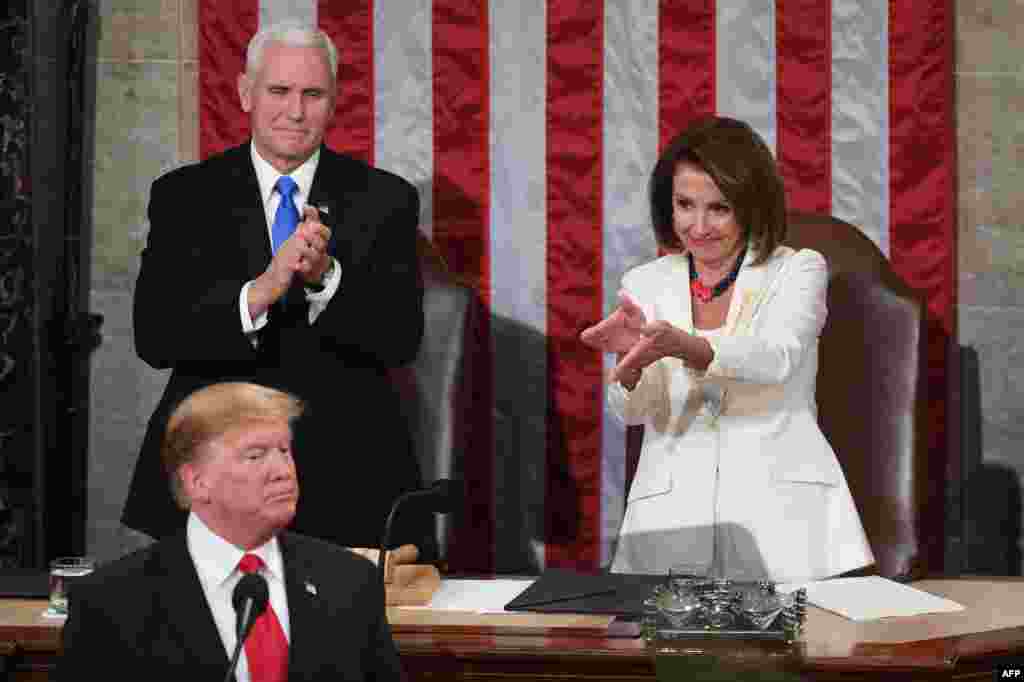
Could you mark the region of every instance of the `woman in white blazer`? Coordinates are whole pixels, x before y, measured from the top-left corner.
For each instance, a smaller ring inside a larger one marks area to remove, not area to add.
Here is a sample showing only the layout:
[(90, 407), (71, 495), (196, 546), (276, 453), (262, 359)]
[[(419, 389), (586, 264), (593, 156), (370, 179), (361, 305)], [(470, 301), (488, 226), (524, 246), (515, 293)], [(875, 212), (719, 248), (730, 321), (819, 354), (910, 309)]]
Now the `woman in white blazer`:
[(870, 564), (874, 560), (841, 467), (818, 426), (815, 393), (818, 341), (826, 316), (827, 265), (819, 252), (785, 248), (786, 215), (783, 187), (769, 148), (747, 124), (721, 116), (696, 121), (668, 145), (652, 172), (649, 189), (654, 231), (665, 256), (625, 273), (619, 306), (609, 317), (581, 334), (585, 343), (620, 356), (607, 388), (611, 408), (625, 423), (645, 425), (642, 452), (627, 503), (612, 566), (616, 572), (665, 573), (673, 564), (695, 564), (721, 576), (784, 582), (823, 578)]

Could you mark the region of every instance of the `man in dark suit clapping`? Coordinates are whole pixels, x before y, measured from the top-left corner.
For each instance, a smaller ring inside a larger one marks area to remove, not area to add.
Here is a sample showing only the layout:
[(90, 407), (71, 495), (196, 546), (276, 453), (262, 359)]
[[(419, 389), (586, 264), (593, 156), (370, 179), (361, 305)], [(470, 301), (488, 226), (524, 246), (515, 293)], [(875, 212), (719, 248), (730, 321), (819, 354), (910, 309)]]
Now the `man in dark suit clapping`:
[[(149, 210), (150, 229), (134, 297), (135, 344), (139, 356), (152, 367), (173, 369), (165, 392), (150, 421), (122, 516), (123, 524), (159, 539), (179, 529), (184, 518), (167, 493), (157, 451), (167, 415), (176, 403), (196, 389), (218, 381), (248, 381), (292, 392), (309, 406), (308, 415), (295, 425), (295, 436), (303, 494), (292, 529), (347, 546), (376, 547), (391, 505), (400, 494), (422, 486), (408, 427), (387, 371), (415, 359), (423, 332), (422, 289), (416, 251), (419, 199), (415, 188), (405, 180), (328, 149), (322, 141), (335, 111), (337, 51), (323, 31), (295, 24), (277, 24), (260, 31), (249, 44), (245, 71), (238, 79), (240, 102), (251, 121), (252, 141), (204, 161), (169, 172), (152, 183)], [(399, 519), (391, 536), (398, 544), (413, 543), (428, 560), (435, 552), (431, 518)]]
[(102, 679), (115, 669), (120, 677), (133, 678), (155, 673), (185, 679), (220, 680), (225, 676), (237, 639), (232, 595), (243, 573), (257, 572), (267, 580), (270, 605), (254, 624), (239, 661), (238, 682), (282, 682), (286, 680), (400, 680), (398, 656), (384, 612), (384, 593), (372, 563), (343, 547), (282, 530), (293, 520), (300, 492), (292, 452), (291, 424), (303, 407), (292, 395), (266, 387), (241, 382), (214, 384), (192, 394), (170, 415), (161, 455), (171, 479), (174, 496), (189, 513), (183, 531), (102, 567), (70, 586), (69, 617), (63, 631), (63, 654), (58, 666), (58, 679)]

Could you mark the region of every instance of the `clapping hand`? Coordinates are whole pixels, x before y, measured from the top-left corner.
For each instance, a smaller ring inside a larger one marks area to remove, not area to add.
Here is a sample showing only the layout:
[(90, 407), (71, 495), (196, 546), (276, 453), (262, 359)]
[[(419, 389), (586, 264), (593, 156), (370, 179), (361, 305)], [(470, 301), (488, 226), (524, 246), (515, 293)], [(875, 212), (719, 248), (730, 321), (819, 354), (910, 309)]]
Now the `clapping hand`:
[(330, 238), (330, 229), (321, 223), (317, 209), (307, 206), (304, 210), (303, 220), (274, 254), (268, 267), (254, 282), (249, 291), (248, 298), (250, 316), (254, 319), (265, 312), (268, 308), (283, 297), (297, 276), (308, 284), (320, 283), (332, 260), (327, 250)]
[(647, 318), (637, 303), (624, 292), (620, 292), (620, 306), (605, 319), (583, 331), (580, 336), (582, 341), (593, 348), (618, 355), (618, 362), (610, 376), (610, 381), (618, 381), (630, 389), (636, 385), (644, 368), (662, 358), (670, 356), (683, 356), (686, 334), (668, 322), (661, 319), (648, 323)]
[(305, 283), (317, 283), (331, 261), (327, 249), (330, 236), (330, 229), (321, 223), (317, 209), (308, 205), (303, 211), (303, 218), (294, 231), (275, 253), (267, 270), (271, 284), (271, 302), (275, 301), (282, 297), (291, 285), (294, 278), (300, 276)]
[(330, 228), (322, 224), (318, 210), (311, 206), (305, 206), (303, 220), (298, 226), (291, 238), (298, 242), (299, 259), (296, 264), (295, 272), (303, 279), (306, 284), (319, 284), (330, 264), (331, 257), (327, 250), (331, 233)]
[(646, 316), (637, 304), (625, 292), (619, 291), (620, 305), (605, 319), (583, 331), (580, 335), (581, 342), (604, 352), (621, 354), (630, 352), (634, 345), (645, 338), (641, 331), (647, 324)]
[(681, 353), (680, 330), (664, 320), (659, 320), (644, 326), (640, 331), (641, 338), (627, 351), (619, 356), (619, 361), (611, 374), (611, 379), (631, 385), (636, 383), (643, 368), (664, 357), (677, 356)]

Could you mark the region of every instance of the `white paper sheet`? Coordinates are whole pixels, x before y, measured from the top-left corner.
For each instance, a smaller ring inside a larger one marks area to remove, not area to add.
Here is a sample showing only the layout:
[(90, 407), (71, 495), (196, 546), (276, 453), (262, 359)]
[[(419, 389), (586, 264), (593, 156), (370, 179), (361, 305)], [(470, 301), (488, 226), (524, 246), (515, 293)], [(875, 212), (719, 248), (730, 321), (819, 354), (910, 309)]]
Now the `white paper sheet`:
[(806, 587), (808, 601), (817, 606), (855, 621), (865, 621), (894, 616), (911, 616), (925, 614), (955, 612), (965, 610), (961, 604), (879, 576), (838, 578), (801, 584), (778, 585), (778, 590), (788, 592), (801, 587)]
[(441, 586), (433, 596), (431, 602), (423, 608), (446, 610), (469, 611), (480, 613), (495, 613), (505, 612), (504, 605), (508, 603), (535, 581), (535, 579), (489, 579), (483, 580), (461, 579), (441, 580)]

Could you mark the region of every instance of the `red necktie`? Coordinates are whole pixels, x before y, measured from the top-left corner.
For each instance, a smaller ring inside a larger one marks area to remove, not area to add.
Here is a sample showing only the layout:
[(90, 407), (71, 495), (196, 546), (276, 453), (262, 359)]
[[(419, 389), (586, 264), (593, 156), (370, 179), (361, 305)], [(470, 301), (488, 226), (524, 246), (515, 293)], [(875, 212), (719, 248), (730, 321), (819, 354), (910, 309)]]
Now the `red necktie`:
[[(265, 611), (256, 619), (244, 644), (251, 682), (286, 682), (288, 675), (288, 644), (279, 621), (269, 602)], [(243, 573), (254, 573), (263, 568), (264, 563), (259, 556), (252, 554), (245, 554), (239, 563), (238, 568)]]

